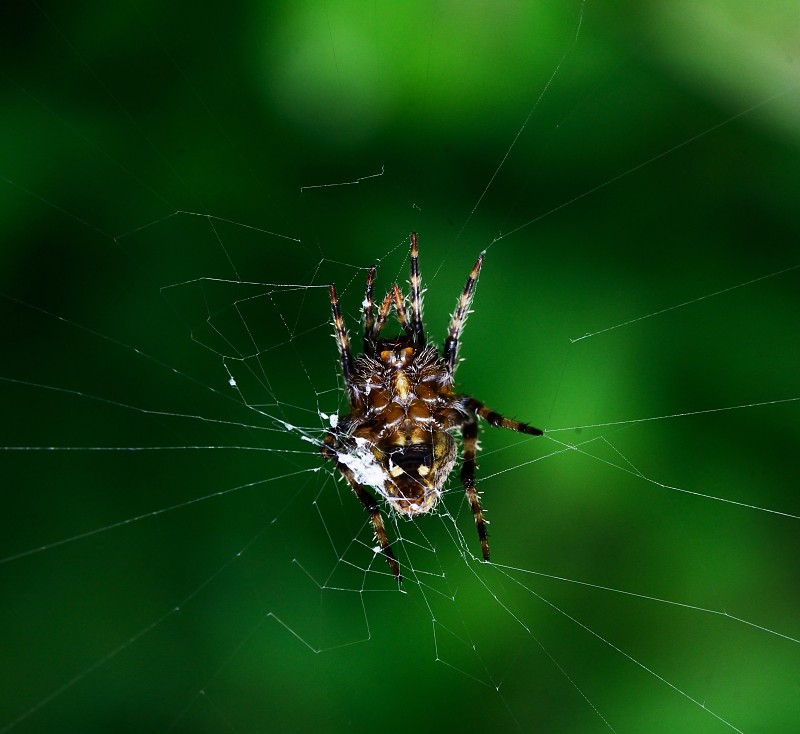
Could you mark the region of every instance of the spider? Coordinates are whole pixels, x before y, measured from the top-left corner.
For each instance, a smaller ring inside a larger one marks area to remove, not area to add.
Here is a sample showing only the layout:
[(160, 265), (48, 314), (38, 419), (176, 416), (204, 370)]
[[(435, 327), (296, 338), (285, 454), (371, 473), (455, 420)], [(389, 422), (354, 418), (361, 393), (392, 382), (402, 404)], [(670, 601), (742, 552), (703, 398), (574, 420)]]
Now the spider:
[[(410, 234), (410, 312), (406, 308), (406, 297), (396, 283), (389, 290), (375, 313), (374, 284), (377, 268), (373, 265), (368, 273), (363, 308), (363, 353), (354, 360), (334, 284), (329, 287), (334, 329), (350, 411), (343, 419), (335, 419), (321, 446), (322, 456), (333, 461), (369, 514), (380, 549), (398, 582), (402, 581), (399, 566), (387, 536), (379, 506), (367, 485), (375, 489), (396, 513), (410, 518), (433, 510), (441, 496), (442, 489), (455, 464), (457, 451), (453, 434), (460, 430), (463, 442), (463, 459), (460, 478), (471, 508), (485, 561), (490, 559), (486, 525), (475, 483), (475, 460), (478, 432), (477, 415), (492, 425), (531, 435), (543, 435), (543, 430), (499, 415), (471, 396), (459, 394), (453, 390), (459, 340), (470, 309), (483, 260), (483, 253), (478, 257), (455, 307), (441, 355), (435, 345), (427, 344), (422, 319), (422, 295), (416, 232)], [(400, 335), (383, 339), (383, 330), (393, 310), (400, 327)]]

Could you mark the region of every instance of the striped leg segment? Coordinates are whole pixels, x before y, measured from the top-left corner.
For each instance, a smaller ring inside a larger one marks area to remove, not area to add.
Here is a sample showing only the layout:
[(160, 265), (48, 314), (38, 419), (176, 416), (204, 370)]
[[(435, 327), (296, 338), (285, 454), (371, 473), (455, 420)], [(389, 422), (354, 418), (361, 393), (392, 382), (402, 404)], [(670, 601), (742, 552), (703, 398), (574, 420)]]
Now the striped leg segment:
[(352, 470), (346, 465), (339, 462), (334, 447), (336, 440), (332, 434), (328, 434), (321, 448), (322, 455), (336, 463), (337, 468), (346, 479), (369, 515), (375, 534), (383, 555), (387, 561), (393, 574), (398, 582), (402, 581), (399, 565), (395, 557), (386, 533), (379, 507), (376, 500), (370, 492), (356, 480)]
[(349, 340), (340, 309), (335, 285), (331, 284), (329, 290), (335, 336), (339, 349), (343, 376), (350, 400), (351, 405), (355, 404), (351, 383), (353, 371), (353, 357), (350, 348)]
[(373, 343), (376, 343), (381, 332), (384, 327), (392, 307), (394, 297), (393, 290), (389, 290), (384, 298), (378, 310), (377, 316), (372, 328), (371, 339)]
[(504, 417), (498, 413), (490, 410), (481, 402), (473, 398), (466, 398), (466, 407), (475, 414), (479, 415), (491, 425), (526, 434), (533, 435), (543, 435), (543, 431), (527, 424), (516, 420)]
[(483, 559), (490, 560), (486, 523), (482, 511), (478, 494), (475, 488), (475, 458), (477, 446), (478, 426), (475, 418), (471, 416), (462, 427), (463, 443), (463, 461), (461, 473), (461, 481), (471, 508), (482, 549)]
[(372, 339), (374, 324), (374, 283), (376, 275), (376, 266), (372, 265), (368, 274), (363, 307), (364, 333), (364, 352), (368, 354), (372, 354), (374, 350), (374, 342)]
[(490, 410), (479, 401), (470, 397), (464, 397), (464, 405), (468, 415), (461, 427), (463, 440), (463, 460), (460, 478), (472, 511), (478, 534), (481, 543), (484, 560), (490, 560), (488, 538), (486, 526), (489, 522), (484, 519), (479, 497), (474, 482), (476, 465), (475, 458), (477, 447), (478, 426), (476, 416), (480, 416), (493, 426), (531, 435), (543, 435), (543, 431), (524, 423), (512, 419), (506, 418), (495, 412)]
[(422, 318), (421, 280), (419, 270), (418, 248), (416, 232), (411, 232), (411, 239), (410, 264), (411, 272), (411, 278), (410, 282), (411, 290), (411, 327), (412, 339), (415, 346), (419, 347), (423, 347), (426, 343)]
[(483, 261), (483, 254), (481, 254), (475, 264), (467, 280), (463, 291), (460, 296), (450, 322), (449, 332), (444, 345), (444, 360), (451, 375), (455, 370), (459, 339), (464, 327), (474, 296), (477, 281)]
[[(400, 572), (399, 565), (395, 557), (386, 533), (382, 517), (377, 502), (371, 493), (365, 488), (356, 482), (354, 478), (347, 477), (355, 493), (368, 513), (373, 527), (375, 536), (380, 546), (383, 555), (388, 563), (393, 574), (398, 582), (402, 582), (402, 576)], [(351, 471), (345, 467), (347, 472)]]
[(394, 284), (392, 288), (392, 292), (395, 310), (398, 321), (406, 334), (409, 338), (414, 339), (414, 334), (406, 312), (403, 294), (398, 285)]

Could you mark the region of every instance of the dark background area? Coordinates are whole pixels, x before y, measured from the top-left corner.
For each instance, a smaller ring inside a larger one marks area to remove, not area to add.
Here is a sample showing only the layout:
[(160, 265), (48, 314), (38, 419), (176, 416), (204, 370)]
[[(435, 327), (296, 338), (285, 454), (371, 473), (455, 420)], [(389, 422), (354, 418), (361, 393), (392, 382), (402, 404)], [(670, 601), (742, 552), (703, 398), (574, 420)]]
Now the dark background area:
[[(798, 556), (798, 169), (797, 9), (790, 3), (738, 10), (723, 3), (356, 3), (21, 3), (3, 13), (0, 159), (0, 355), (0, 467), (4, 504), (0, 531), (1, 731), (511, 731), (786, 732), (800, 724)], [(488, 250), (458, 374), (462, 389), (496, 409), (549, 430), (542, 440), (484, 431), (479, 473), (496, 567), (477, 563), (474, 528), (456, 481), (445, 496), (447, 514), (389, 526), (408, 572), (403, 595), (373, 553), (363, 510), (315, 454), (329, 414), (342, 410), (326, 287), (335, 279), (354, 334), (366, 270), (379, 261), (379, 290), (406, 279), (408, 232), (420, 232), (427, 329), (438, 340), (477, 253)]]

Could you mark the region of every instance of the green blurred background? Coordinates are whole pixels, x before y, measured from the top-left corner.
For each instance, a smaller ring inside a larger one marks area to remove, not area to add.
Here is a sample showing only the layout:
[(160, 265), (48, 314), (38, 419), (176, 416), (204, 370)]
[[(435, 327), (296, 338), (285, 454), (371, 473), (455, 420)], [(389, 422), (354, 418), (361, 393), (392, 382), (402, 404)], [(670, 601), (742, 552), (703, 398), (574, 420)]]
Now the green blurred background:
[[(17, 3), (3, 24), (0, 251), (2, 462), (0, 731), (469, 731), (788, 732), (800, 727), (800, 600), (798, 590), (798, 310), (797, 198), (800, 145), (797, 4), (749, 5), (707, 3), (224, 3)], [(325, 286), (335, 279), (351, 328), (356, 324), (366, 267), (380, 260), (380, 288), (405, 279), (407, 236), (420, 232), (427, 329), (438, 339), (476, 253), (490, 248), (462, 350), (461, 387), (496, 409), (548, 429), (544, 440), (484, 432), (480, 473), (497, 569), (475, 563), (474, 526), (456, 485), (445, 498), (449, 514), (390, 527), (410, 573), (402, 595), (369, 549), (371, 535), (357, 501), (322, 466), (311, 443), (341, 404)], [(727, 498), (736, 507), (677, 490)]]

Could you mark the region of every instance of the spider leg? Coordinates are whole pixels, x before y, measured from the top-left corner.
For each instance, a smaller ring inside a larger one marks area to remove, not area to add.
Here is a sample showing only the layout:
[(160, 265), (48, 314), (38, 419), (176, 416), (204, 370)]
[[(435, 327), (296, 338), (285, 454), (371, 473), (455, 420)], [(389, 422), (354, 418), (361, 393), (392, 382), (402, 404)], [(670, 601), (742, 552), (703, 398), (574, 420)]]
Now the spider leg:
[(377, 317), (373, 325), (370, 337), (372, 344), (376, 343), (389, 315), (393, 301), (393, 292), (391, 289), (384, 298), (378, 310)]
[(476, 399), (468, 396), (464, 405), (473, 413), (479, 415), (491, 425), (526, 434), (533, 435), (543, 435), (544, 431), (519, 421), (505, 417), (496, 412), (489, 409), (482, 403)]
[(486, 526), (487, 522), (484, 518), (479, 497), (474, 485), (475, 471), (475, 458), (477, 447), (478, 425), (472, 413), (466, 420), (462, 427), (463, 445), (463, 461), (460, 478), (468, 499), (473, 515), (479, 538), (481, 543), (483, 557), (487, 562), (490, 558)]
[(339, 472), (343, 475), (366, 510), (369, 514), (376, 538), (393, 574), (398, 582), (403, 582), (398, 563), (391, 548), (385, 529), (382, 516), (377, 502), (371, 493), (357, 481), (351, 469), (339, 461), (335, 450), (336, 440), (334, 434), (328, 433), (320, 451), (324, 457), (334, 461)]
[(364, 342), (364, 352), (369, 355), (374, 354), (374, 343), (372, 336), (374, 325), (374, 282), (376, 274), (376, 266), (372, 265), (368, 274), (363, 307), (364, 330), (363, 334)]
[(401, 327), (409, 338), (414, 339), (414, 334), (412, 327), (409, 323), (407, 314), (405, 309), (404, 298), (402, 292), (397, 284), (394, 284), (392, 288), (392, 293), (396, 315)]
[(463, 404), (467, 414), (461, 426), (463, 441), (463, 460), (460, 478), (468, 499), (473, 515), (482, 548), (483, 557), (487, 562), (490, 558), (486, 526), (489, 522), (484, 519), (479, 497), (475, 487), (475, 458), (477, 447), (478, 426), (475, 415), (479, 415), (491, 425), (531, 435), (543, 435), (543, 431), (539, 429), (513, 419), (506, 418), (495, 412), (490, 410), (482, 403), (475, 398), (465, 397)]
[(411, 278), (410, 282), (411, 288), (411, 335), (413, 344), (418, 347), (424, 347), (426, 343), (422, 318), (421, 280), (419, 270), (417, 236), (415, 232), (411, 232), (411, 242), (410, 260)]
[(351, 405), (355, 405), (355, 397), (352, 386), (353, 362), (353, 357), (350, 348), (349, 340), (340, 309), (335, 284), (330, 284), (329, 290), (333, 321), (335, 331), (334, 334), (339, 348), (343, 377)]
[(449, 331), (444, 346), (444, 361), (451, 376), (455, 370), (458, 345), (459, 339), (464, 327), (466, 319), (470, 311), (471, 304), (474, 297), (476, 283), (482, 266), (483, 254), (481, 254), (477, 260), (467, 280), (463, 291), (460, 296), (450, 322)]
[(356, 482), (354, 478), (348, 477), (347, 473), (343, 472), (348, 480), (355, 493), (368, 513), (374, 530), (375, 536), (380, 546), (382, 553), (386, 559), (394, 576), (398, 582), (402, 582), (402, 576), (400, 572), (399, 565), (395, 557), (386, 533), (379, 507), (373, 495), (365, 488)]

